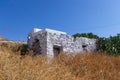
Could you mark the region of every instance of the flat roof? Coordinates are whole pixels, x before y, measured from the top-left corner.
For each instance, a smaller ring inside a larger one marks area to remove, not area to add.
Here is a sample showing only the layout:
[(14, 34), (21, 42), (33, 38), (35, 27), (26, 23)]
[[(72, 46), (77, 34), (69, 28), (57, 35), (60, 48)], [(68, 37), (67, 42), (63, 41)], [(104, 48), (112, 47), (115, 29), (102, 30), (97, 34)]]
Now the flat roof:
[(60, 34), (66, 34), (68, 33), (56, 30), (45, 28), (44, 30), (48, 32)]

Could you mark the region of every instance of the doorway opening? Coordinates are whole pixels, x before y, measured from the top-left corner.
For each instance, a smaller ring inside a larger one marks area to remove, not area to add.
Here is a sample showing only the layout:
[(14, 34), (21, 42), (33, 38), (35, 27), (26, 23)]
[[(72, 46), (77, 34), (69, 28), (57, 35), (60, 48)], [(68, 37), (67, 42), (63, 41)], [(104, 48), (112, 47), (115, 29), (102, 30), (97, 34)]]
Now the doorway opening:
[(62, 51), (62, 47), (60, 46), (54, 45), (53, 48), (54, 57), (58, 56)]
[(34, 43), (33, 41), (32, 49), (35, 55), (37, 54), (41, 54), (41, 52), (40, 41), (37, 39), (35, 39)]
[(86, 44), (84, 44), (82, 45), (83, 51), (87, 51), (87, 46), (89, 45)]

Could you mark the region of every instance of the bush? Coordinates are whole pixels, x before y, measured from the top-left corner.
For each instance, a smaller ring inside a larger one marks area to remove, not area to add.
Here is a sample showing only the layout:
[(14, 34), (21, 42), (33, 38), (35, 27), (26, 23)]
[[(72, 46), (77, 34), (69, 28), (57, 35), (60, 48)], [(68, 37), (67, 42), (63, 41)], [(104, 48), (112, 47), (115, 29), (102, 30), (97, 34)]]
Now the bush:
[(22, 44), (20, 47), (19, 45), (18, 52), (19, 50), (21, 55), (25, 55), (28, 51), (28, 47), (27, 44)]
[(83, 33), (79, 34), (81, 33), (77, 33), (73, 35), (74, 38), (79, 37), (84, 37), (97, 39), (100, 37), (92, 33)]
[(120, 35), (119, 34), (116, 36), (111, 36), (108, 38), (99, 38), (97, 43), (99, 46), (99, 51), (105, 51), (112, 55), (120, 55)]

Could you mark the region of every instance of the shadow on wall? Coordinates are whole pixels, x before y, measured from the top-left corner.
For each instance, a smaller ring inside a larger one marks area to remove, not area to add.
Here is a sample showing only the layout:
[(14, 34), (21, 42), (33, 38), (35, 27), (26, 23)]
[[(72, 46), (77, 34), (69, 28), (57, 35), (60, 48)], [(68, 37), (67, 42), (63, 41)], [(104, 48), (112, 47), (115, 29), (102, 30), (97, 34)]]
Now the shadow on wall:
[(41, 52), (40, 41), (38, 39), (34, 39), (36, 40), (34, 41), (32, 47), (33, 53), (37, 54), (41, 54)]

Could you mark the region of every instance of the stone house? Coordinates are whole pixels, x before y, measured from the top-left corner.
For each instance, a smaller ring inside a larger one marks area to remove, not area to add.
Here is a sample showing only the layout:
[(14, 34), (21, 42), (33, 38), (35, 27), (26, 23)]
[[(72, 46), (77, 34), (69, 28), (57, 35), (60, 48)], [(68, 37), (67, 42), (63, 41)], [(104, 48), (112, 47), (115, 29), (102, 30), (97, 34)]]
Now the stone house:
[(68, 54), (71, 53), (76, 54), (74, 53), (79, 53), (85, 51), (92, 51), (96, 50), (96, 40), (94, 39), (84, 38), (86, 37), (75, 38), (69, 35), (68, 36), (66, 32), (56, 31), (58, 30), (46, 29), (42, 29), (34, 28), (28, 35), (28, 45), (29, 49), (31, 49), (32, 50), (34, 54), (38, 54), (45, 55), (53, 57), (56, 56), (62, 52), (64, 52)]

